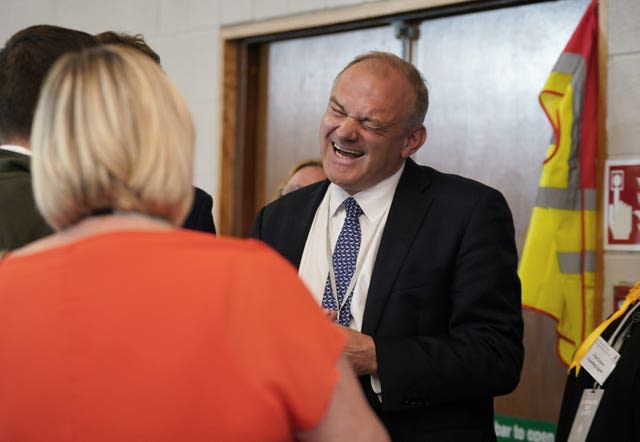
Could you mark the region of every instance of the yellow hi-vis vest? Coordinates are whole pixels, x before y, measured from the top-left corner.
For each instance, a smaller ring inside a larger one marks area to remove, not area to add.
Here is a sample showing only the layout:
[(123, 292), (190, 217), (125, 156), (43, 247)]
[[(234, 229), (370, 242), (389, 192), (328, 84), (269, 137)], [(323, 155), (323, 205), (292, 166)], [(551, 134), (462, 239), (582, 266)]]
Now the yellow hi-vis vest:
[(537, 197), (519, 266), (519, 273), (522, 283), (522, 296), (523, 306), (549, 315), (558, 322), (556, 329), (558, 335), (557, 352), (561, 361), (568, 366), (576, 348), (597, 323), (593, 313), (594, 304), (596, 217), (595, 163), (597, 75), (596, 45), (597, 29), (596, 7), (593, 1), (548, 78), (540, 95), (540, 102), (555, 132), (542, 169)]

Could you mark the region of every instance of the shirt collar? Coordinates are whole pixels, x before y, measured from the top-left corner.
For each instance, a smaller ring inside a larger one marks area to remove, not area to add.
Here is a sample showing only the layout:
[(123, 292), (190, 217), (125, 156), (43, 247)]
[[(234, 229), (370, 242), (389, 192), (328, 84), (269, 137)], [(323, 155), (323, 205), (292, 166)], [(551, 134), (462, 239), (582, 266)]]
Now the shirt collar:
[(351, 196), (357, 201), (367, 219), (371, 223), (376, 223), (386, 212), (391, 203), (397, 186), (405, 166), (404, 161), (401, 167), (392, 175), (373, 186), (369, 188), (359, 192), (354, 195), (350, 195), (340, 187), (332, 182), (329, 186), (329, 213), (331, 217), (335, 216), (341, 207), (344, 200)]
[(0, 144), (0, 149), (9, 151), (21, 154), (28, 156), (31, 156), (31, 151), (22, 146), (9, 144), (2, 144), (1, 146)]

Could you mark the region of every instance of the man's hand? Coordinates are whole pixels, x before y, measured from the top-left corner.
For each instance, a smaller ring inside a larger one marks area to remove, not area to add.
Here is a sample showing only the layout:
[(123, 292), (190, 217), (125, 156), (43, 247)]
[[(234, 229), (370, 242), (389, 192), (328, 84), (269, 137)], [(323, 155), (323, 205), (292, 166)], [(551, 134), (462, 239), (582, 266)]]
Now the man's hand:
[[(348, 339), (344, 351), (344, 353), (350, 362), (353, 369), (357, 375), (372, 375), (377, 376), (377, 364), (375, 347), (375, 343), (371, 337), (344, 326), (336, 325), (347, 334)], [(337, 312), (332, 309), (322, 308), (323, 314), (331, 321), (336, 323), (337, 317)]]
[(377, 376), (377, 365), (375, 344), (372, 338), (367, 335), (346, 327), (339, 326), (343, 331), (347, 333), (348, 339), (344, 351), (344, 353), (350, 362), (357, 375), (372, 375)]
[(325, 316), (332, 322), (336, 322), (337, 318), (337, 311), (333, 310), (334, 309), (322, 308), (322, 311)]

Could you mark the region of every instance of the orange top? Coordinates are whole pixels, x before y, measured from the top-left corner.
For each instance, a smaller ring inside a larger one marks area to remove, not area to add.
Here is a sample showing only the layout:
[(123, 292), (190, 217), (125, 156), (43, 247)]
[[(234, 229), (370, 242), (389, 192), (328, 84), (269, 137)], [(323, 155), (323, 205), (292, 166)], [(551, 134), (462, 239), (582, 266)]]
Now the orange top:
[(338, 378), (335, 364), (347, 338), (324, 317), (290, 265), (259, 242), (218, 238), (197, 232), (179, 231), (130, 231), (101, 234), (31, 255), (7, 257), (0, 264), (0, 441), (122, 441), (293, 441), (292, 432), (313, 428), (324, 416)]

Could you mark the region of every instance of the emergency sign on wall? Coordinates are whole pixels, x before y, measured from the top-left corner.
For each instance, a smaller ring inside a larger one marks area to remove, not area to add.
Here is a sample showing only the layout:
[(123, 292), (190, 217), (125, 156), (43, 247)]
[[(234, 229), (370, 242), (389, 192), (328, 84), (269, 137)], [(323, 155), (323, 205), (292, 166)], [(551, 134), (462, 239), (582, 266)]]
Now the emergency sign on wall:
[(605, 175), (605, 193), (604, 228), (605, 248), (609, 250), (629, 250), (640, 251), (640, 160), (610, 160), (606, 162)]

